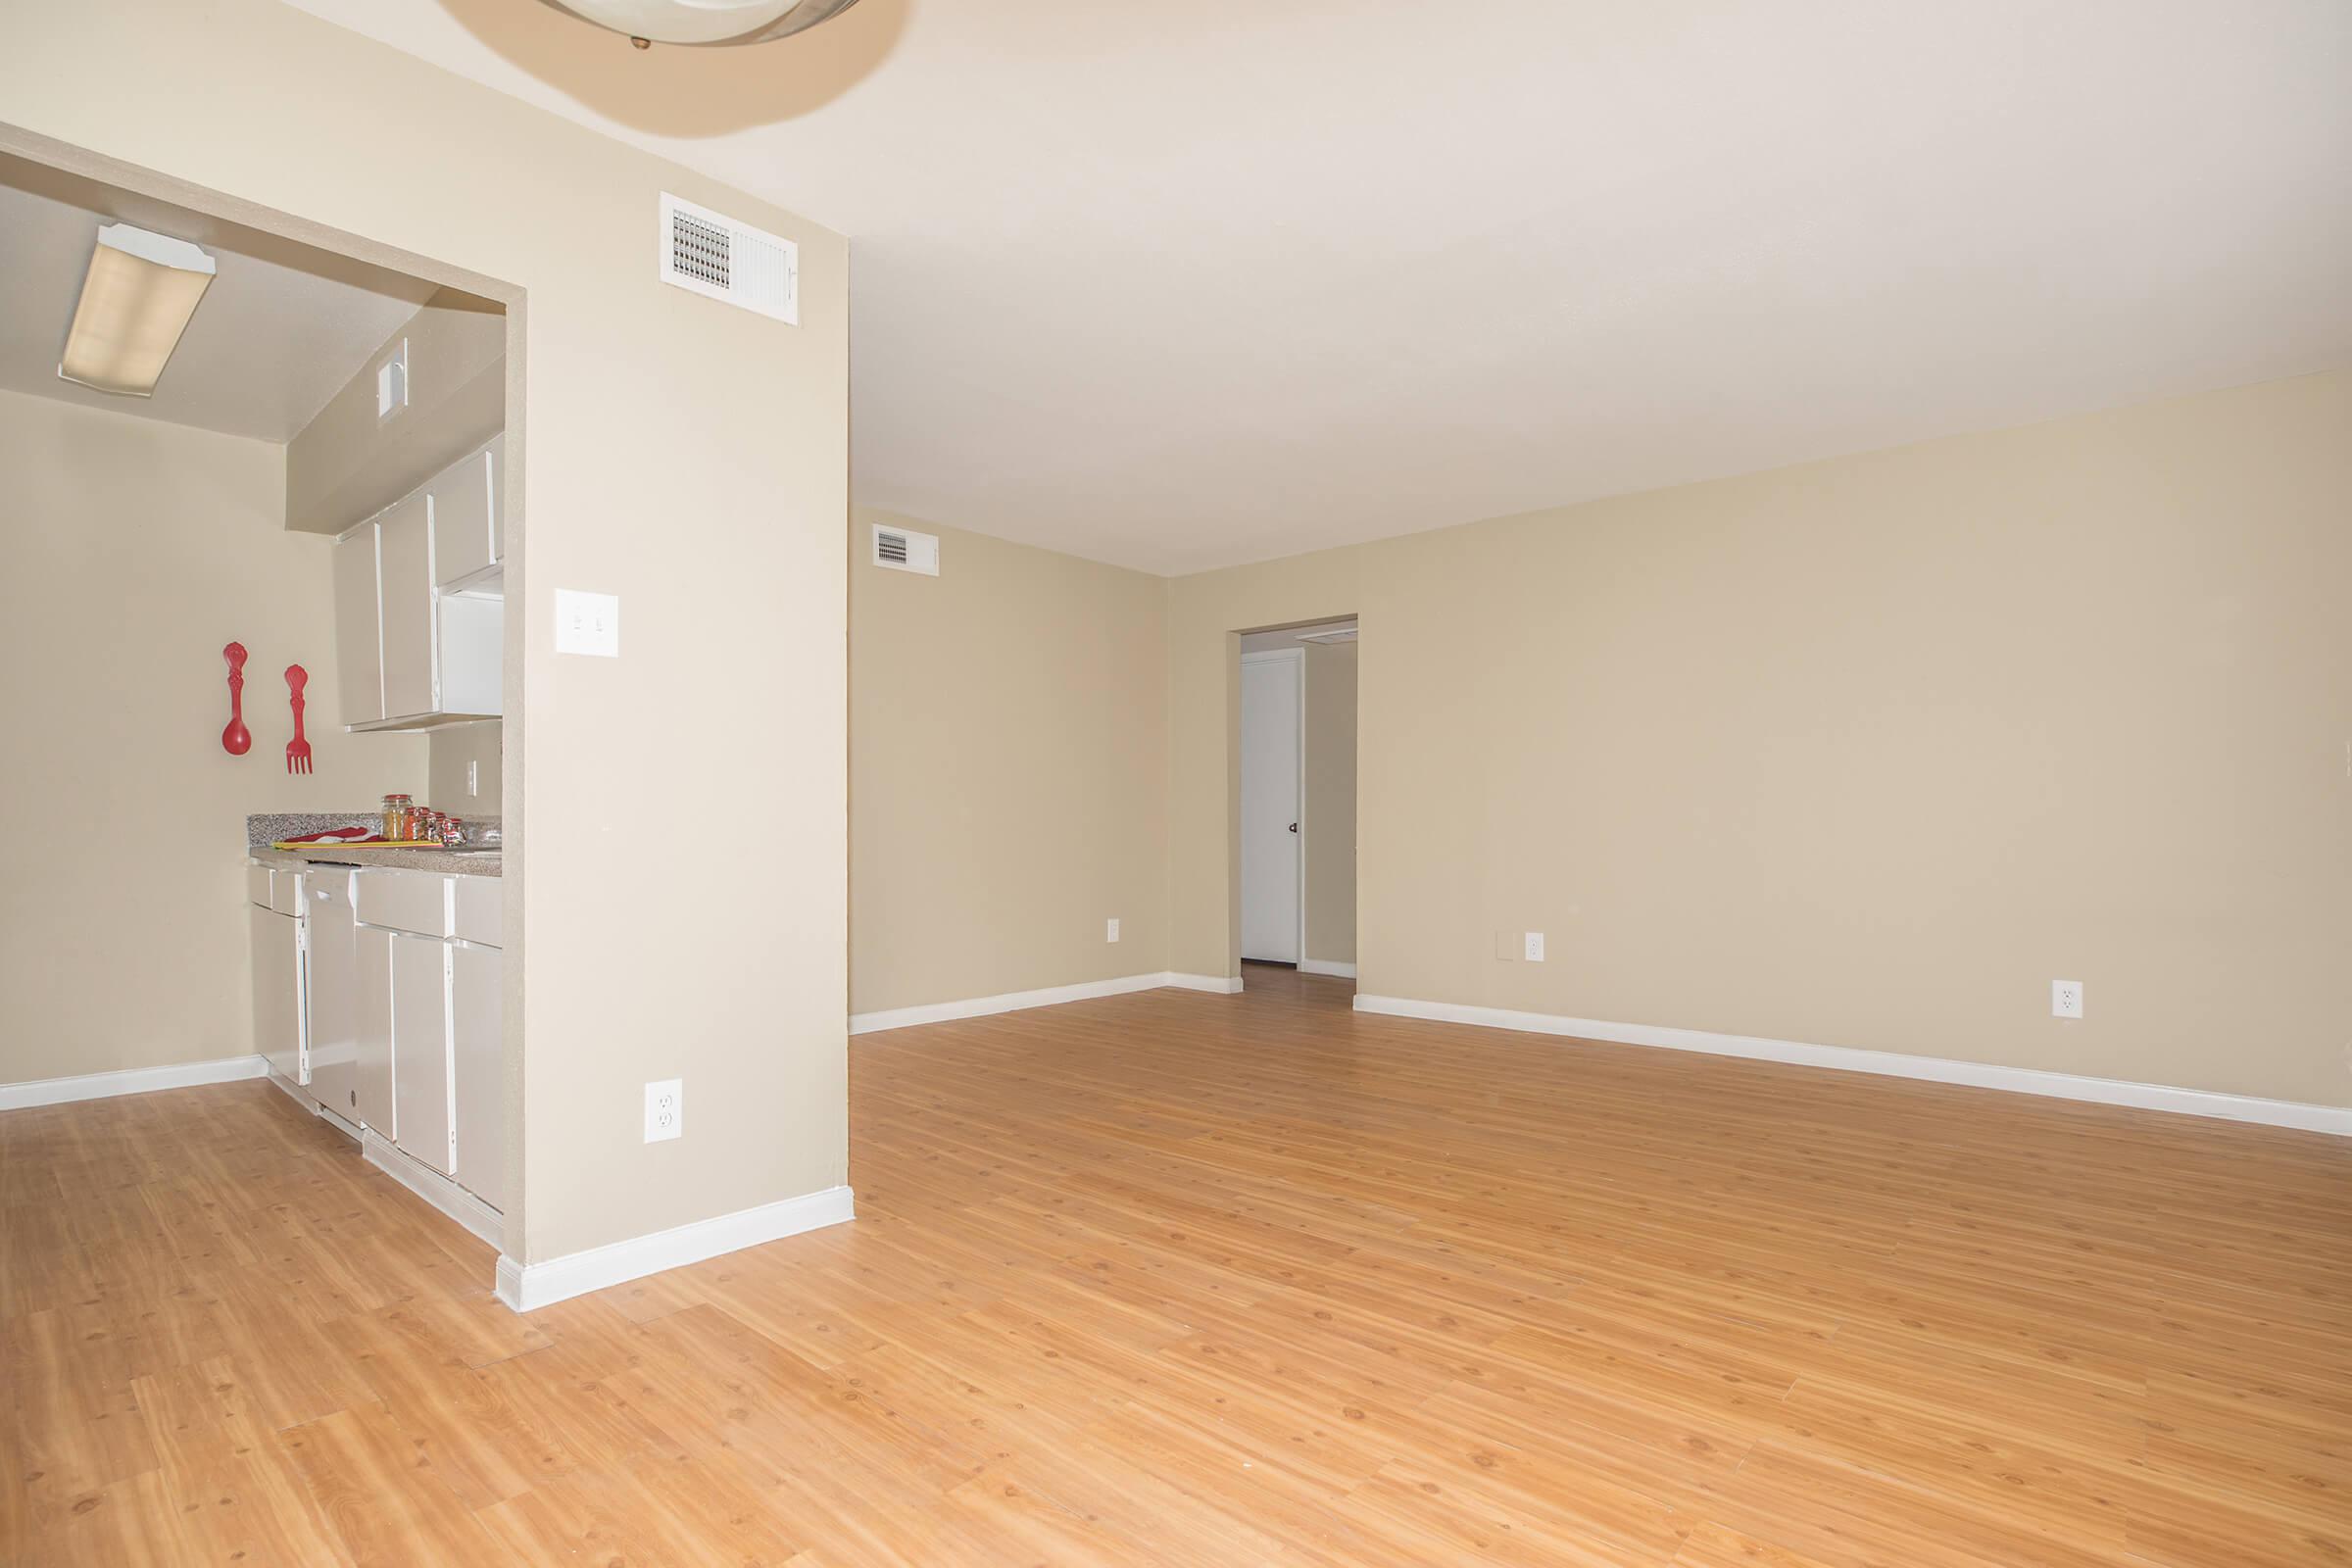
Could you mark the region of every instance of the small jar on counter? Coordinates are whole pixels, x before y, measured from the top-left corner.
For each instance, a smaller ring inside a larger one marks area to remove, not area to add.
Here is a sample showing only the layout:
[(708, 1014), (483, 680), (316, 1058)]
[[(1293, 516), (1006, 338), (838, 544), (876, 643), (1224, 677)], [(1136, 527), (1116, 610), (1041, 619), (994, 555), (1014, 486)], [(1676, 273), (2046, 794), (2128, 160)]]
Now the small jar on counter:
[(381, 833), (386, 840), (400, 841), (408, 838), (412, 829), (414, 808), (409, 794), (388, 794), (383, 798)]

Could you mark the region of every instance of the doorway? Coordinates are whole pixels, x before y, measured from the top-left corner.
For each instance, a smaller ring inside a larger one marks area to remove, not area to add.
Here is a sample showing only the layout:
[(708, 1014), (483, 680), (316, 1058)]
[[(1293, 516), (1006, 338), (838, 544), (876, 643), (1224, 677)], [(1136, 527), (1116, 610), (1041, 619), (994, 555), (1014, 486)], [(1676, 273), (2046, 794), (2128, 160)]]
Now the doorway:
[(1241, 811), (1242, 886), (1241, 956), (1247, 960), (1298, 965), (1305, 955), (1304, 857), (1301, 833), (1304, 764), (1304, 650), (1292, 648), (1243, 654), (1241, 677)]
[(1356, 623), (1351, 619), (1249, 633), (1240, 638), (1238, 751), (1239, 951), (1246, 961), (1289, 966), (1302, 973), (1354, 976), (1355, 902)]

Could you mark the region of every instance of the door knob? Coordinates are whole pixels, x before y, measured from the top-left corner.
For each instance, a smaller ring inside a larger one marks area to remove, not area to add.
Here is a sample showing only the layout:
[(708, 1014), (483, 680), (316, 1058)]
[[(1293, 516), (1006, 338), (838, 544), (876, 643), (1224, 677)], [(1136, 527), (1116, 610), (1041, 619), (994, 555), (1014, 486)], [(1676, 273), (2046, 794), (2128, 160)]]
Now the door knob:
[(1298, 832), (1298, 823), (1295, 821), (1289, 824), (1288, 830), (1294, 834)]

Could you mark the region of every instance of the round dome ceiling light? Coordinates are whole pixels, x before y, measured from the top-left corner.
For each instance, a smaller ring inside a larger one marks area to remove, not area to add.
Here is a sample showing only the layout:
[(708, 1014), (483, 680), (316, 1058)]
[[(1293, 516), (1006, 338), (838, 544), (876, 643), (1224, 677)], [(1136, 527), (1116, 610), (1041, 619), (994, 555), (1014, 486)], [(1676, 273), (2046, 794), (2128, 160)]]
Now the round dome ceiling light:
[(641, 50), (655, 42), (693, 46), (738, 46), (771, 41), (811, 27), (850, 8), (857, 0), (542, 0), (552, 8), (627, 36)]

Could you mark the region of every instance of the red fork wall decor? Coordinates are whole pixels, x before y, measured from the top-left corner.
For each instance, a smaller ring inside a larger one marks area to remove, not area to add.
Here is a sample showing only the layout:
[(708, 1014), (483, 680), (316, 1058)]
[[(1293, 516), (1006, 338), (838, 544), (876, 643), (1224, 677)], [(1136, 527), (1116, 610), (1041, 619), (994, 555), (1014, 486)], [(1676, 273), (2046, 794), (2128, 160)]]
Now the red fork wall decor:
[(286, 746), (286, 760), (289, 773), (309, 774), (312, 770), (312, 749), (304, 733), (305, 688), (309, 676), (303, 666), (294, 663), (284, 671), (289, 690), (289, 698), (294, 729), (293, 739)]

